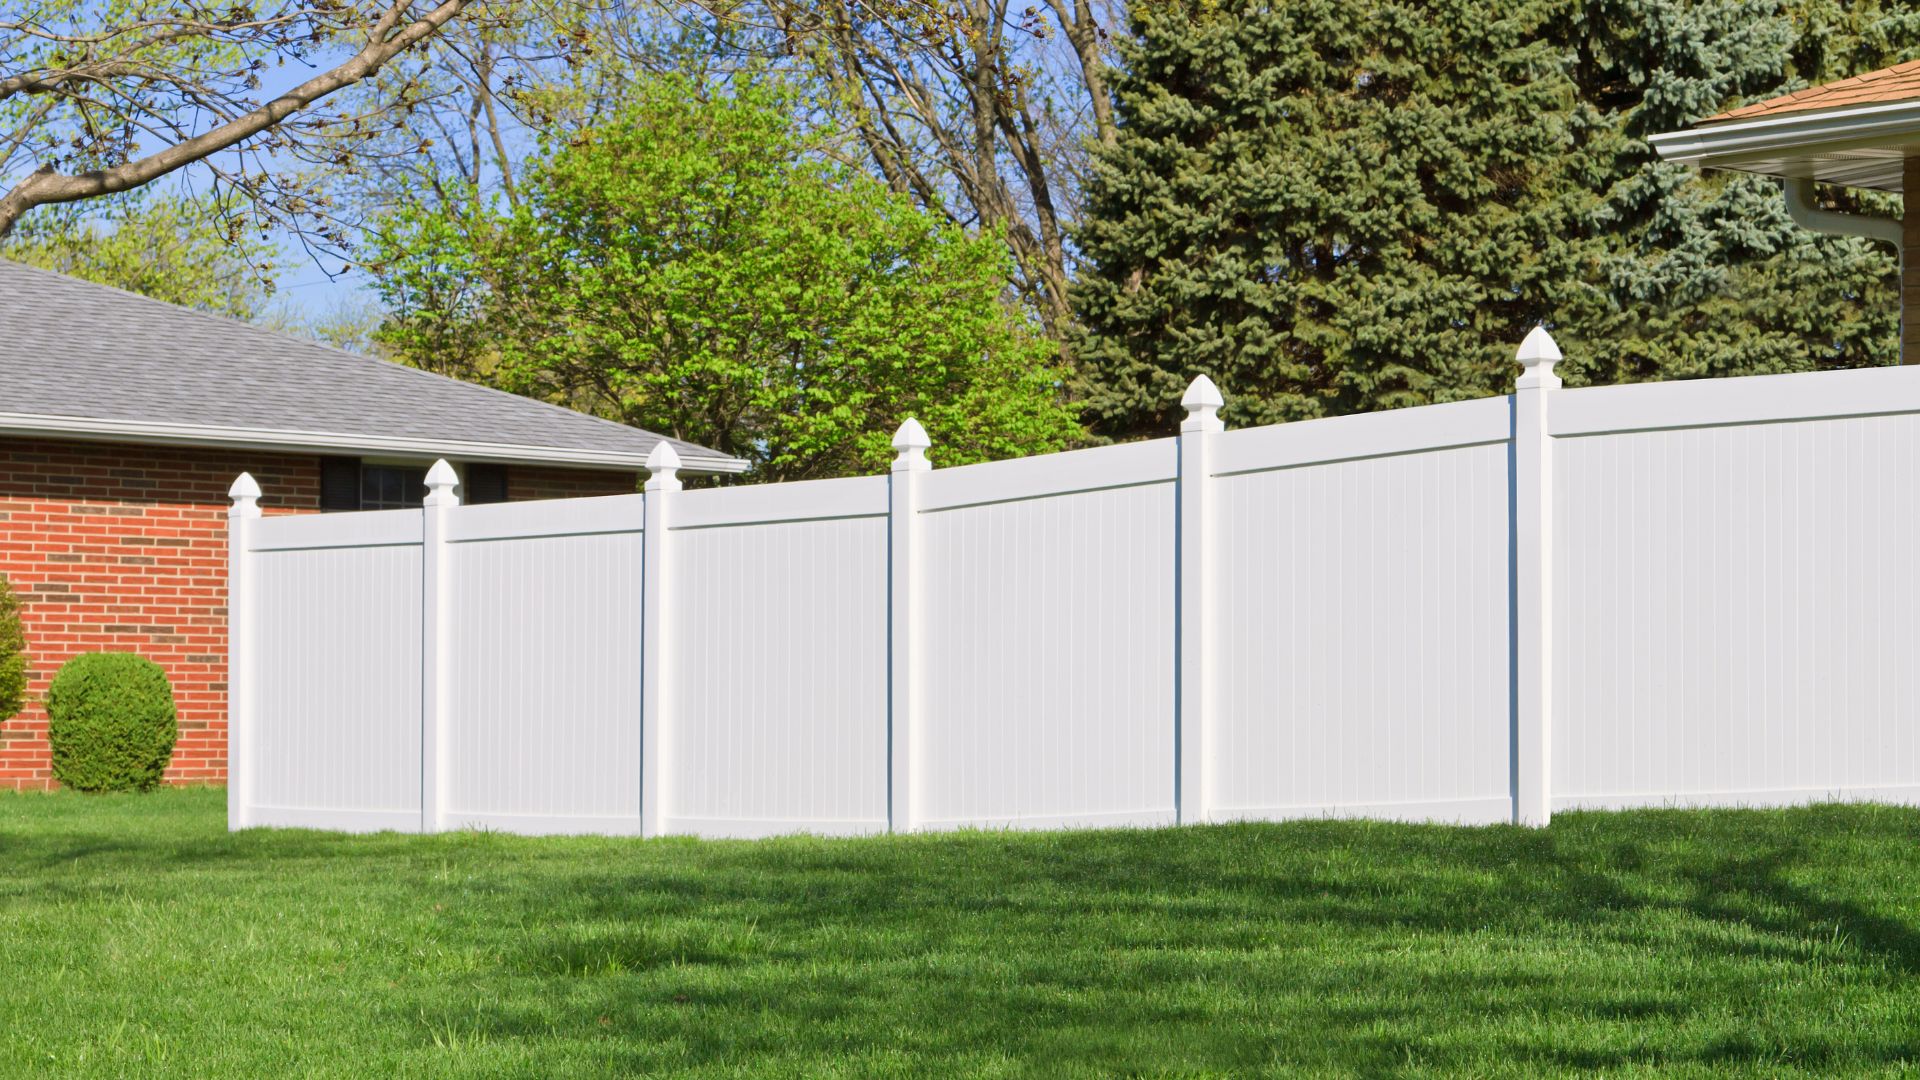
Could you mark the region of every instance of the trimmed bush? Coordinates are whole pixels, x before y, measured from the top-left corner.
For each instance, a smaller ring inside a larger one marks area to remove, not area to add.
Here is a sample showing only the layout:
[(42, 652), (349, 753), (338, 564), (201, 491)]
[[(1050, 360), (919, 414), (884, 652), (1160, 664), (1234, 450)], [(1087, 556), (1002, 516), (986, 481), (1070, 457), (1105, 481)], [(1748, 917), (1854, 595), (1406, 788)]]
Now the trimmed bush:
[(85, 792), (148, 790), (160, 783), (178, 734), (173, 693), (163, 670), (150, 660), (128, 653), (96, 653), (78, 656), (64, 664), (48, 688), (46, 699), (54, 776), (62, 785)]
[(5, 577), (0, 574), (0, 722), (13, 717), (24, 706), (28, 672), (25, 639), (20, 616), (20, 601)]

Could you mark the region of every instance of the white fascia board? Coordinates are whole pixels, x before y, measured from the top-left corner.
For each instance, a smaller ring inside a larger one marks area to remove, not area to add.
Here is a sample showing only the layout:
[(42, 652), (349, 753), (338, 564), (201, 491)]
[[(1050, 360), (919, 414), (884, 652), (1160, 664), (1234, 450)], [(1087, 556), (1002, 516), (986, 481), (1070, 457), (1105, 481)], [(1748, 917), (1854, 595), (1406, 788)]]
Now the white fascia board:
[(1803, 111), (1745, 121), (1727, 122), (1650, 136), (1649, 142), (1664, 159), (1710, 168), (1737, 168), (1740, 160), (1800, 149), (1838, 150), (1883, 144), (1904, 136), (1920, 141), (1920, 100), (1881, 105)]
[[(385, 454), (426, 459), (444, 457), (476, 462), (556, 465), (607, 471), (637, 471), (645, 469), (645, 454), (595, 451), (560, 447), (375, 436), (323, 432), (283, 431), (49, 415), (0, 413), (0, 434), (181, 446), (267, 450), (288, 453), (341, 454)], [(683, 472), (690, 474), (735, 474), (745, 471), (749, 463), (737, 458), (687, 455)]]

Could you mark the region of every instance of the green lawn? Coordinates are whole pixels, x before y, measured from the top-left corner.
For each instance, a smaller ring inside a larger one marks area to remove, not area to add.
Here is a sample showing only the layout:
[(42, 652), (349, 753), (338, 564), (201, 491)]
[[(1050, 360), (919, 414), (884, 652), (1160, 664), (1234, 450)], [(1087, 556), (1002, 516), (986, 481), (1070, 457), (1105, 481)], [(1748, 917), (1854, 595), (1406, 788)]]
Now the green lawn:
[(1324, 822), (1170, 830), (734, 842), (533, 839), (473, 833), (418, 837), (223, 831), (224, 793), (198, 789), (135, 797), (0, 795), (0, 1068), (11, 1074), (354, 1075), (557, 1075), (660, 1070), (712, 1076), (877, 1075), (995, 1076), (1613, 1072), (1886, 1073), (1920, 1058), (1920, 812), (1885, 808), (1565, 815), (1545, 832)]

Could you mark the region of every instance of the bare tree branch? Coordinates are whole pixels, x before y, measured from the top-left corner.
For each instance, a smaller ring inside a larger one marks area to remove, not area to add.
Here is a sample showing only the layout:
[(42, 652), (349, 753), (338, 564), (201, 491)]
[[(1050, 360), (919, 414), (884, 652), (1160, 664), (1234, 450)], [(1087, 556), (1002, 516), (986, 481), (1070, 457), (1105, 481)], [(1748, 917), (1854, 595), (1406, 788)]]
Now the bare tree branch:
[[(96, 160), (96, 167), (63, 172), (54, 161), (44, 161), (0, 196), (0, 238), (8, 235), (23, 213), (37, 206), (72, 202), (127, 191), (225, 151), (245, 152), (249, 141), (265, 137), (270, 148), (283, 149), (290, 134), (279, 129), (322, 98), (369, 78), (400, 53), (436, 33), (468, 7), (467, 0), (444, 0), (415, 17), (413, 0), (393, 0), (377, 8), (377, 16), (358, 24), (359, 49), (346, 59), (262, 104), (249, 106), (227, 85), (256, 86), (264, 60), (248, 53), (260, 50), (301, 61), (326, 45), (329, 34), (356, 25), (341, 21), (345, 7), (285, 8), (267, 17), (217, 21), (182, 18), (147, 23), (150, 34), (126, 39), (127, 48), (103, 57), (99, 49), (126, 37), (126, 28), (94, 34), (66, 34), (16, 22), (23, 35), (79, 50), (73, 57), (57, 48), (48, 63), (0, 79), (0, 104), (15, 95), (50, 95), (70, 105), (82, 124), (72, 140), (77, 161)], [(155, 135), (163, 127), (173, 134), (167, 146), (145, 155), (137, 154), (136, 129)], [(45, 109), (28, 118), (36, 122), (9, 136), (11, 148), (22, 149), (50, 118)], [(194, 46), (179, 64), (158, 64), (155, 51), (171, 46)], [(226, 57), (230, 65), (217, 79), (198, 66), (207, 54)], [(197, 114), (218, 120), (212, 128), (189, 135), (187, 126)], [(156, 88), (172, 92), (174, 105), (157, 107), (146, 102)], [(114, 122), (93, 120), (95, 107)]]

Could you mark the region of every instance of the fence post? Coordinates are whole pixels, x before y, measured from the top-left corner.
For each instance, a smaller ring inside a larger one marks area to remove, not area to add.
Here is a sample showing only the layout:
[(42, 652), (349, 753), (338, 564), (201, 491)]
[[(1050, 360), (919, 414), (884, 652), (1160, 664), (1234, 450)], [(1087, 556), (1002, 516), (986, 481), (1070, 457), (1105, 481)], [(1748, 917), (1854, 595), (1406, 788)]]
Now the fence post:
[(891, 443), (897, 454), (892, 464), (889, 482), (889, 518), (888, 781), (889, 829), (894, 832), (910, 832), (917, 826), (916, 797), (918, 719), (919, 637), (917, 626), (919, 567), (919, 517), (921, 476), (932, 468), (925, 454), (931, 443), (925, 429), (911, 417), (900, 426)]
[(671, 716), (671, 687), (668, 672), (670, 582), (669, 525), (672, 495), (684, 487), (677, 474), (682, 462), (674, 448), (663, 439), (652, 450), (645, 464), (650, 476), (645, 485), (643, 539), (641, 790), (641, 832), (644, 837), (662, 836), (666, 828), (666, 728)]
[(1209, 821), (1211, 792), (1209, 763), (1211, 643), (1209, 634), (1211, 588), (1210, 521), (1210, 456), (1212, 437), (1224, 428), (1218, 414), (1224, 398), (1204, 373), (1193, 380), (1180, 402), (1189, 414), (1181, 424), (1178, 446), (1176, 669), (1176, 819), (1183, 824)]
[(1545, 327), (1535, 327), (1522, 342), (1517, 357), (1523, 367), (1514, 395), (1513, 450), (1514, 637), (1513, 644), (1515, 823), (1542, 827), (1550, 821), (1552, 692), (1553, 448), (1547, 425), (1549, 394), (1563, 385), (1552, 369), (1563, 356)]
[(424, 477), (428, 492), (423, 501), (422, 560), (422, 645), (421, 832), (438, 832), (444, 828), (445, 753), (448, 735), (446, 721), (450, 661), (447, 637), (451, 623), (449, 612), (450, 587), (446, 541), (447, 515), (459, 505), (456, 474), (448, 462), (440, 458)]
[(226, 690), (227, 718), (227, 794), (230, 831), (252, 825), (254, 764), (251, 756), (254, 732), (252, 655), (255, 634), (253, 561), (250, 552), (255, 522), (262, 516), (258, 503), (262, 491), (250, 473), (242, 472), (227, 492), (232, 501), (228, 516), (229, 563), (227, 585), (227, 667)]

